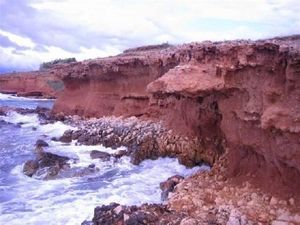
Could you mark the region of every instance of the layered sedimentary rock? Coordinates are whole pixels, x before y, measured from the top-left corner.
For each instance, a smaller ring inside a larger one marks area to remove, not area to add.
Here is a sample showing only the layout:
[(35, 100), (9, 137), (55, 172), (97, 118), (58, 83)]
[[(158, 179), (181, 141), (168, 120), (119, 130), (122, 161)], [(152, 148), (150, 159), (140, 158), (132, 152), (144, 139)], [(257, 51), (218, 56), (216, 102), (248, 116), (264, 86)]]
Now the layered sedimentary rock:
[[(194, 43), (177, 46), (151, 46), (128, 50), (117, 56), (57, 66), (51, 70), (51, 77), (58, 77), (63, 81), (64, 89), (55, 104), (53, 112), (61, 115), (74, 114), (89, 117), (111, 116), (82, 122), (77, 131), (64, 133), (63, 139), (67, 141), (75, 139), (84, 144), (102, 144), (113, 147), (124, 145), (128, 147), (129, 152), (123, 152), (130, 155), (136, 164), (145, 159), (166, 156), (178, 157), (185, 165), (192, 166), (204, 161), (213, 166), (212, 172), (190, 177), (174, 188), (175, 194), (170, 194), (168, 208), (159, 206), (135, 208), (128, 208), (116, 205), (111, 208), (99, 208), (95, 211), (94, 224), (98, 223), (99, 215), (111, 215), (111, 211), (118, 207), (122, 209), (116, 215), (115, 224), (125, 224), (126, 213), (131, 213), (134, 219), (137, 212), (164, 208), (161, 215), (169, 217), (181, 212), (180, 220), (173, 223), (185, 224), (185, 216), (191, 217), (192, 222), (187, 224), (250, 224), (258, 222), (268, 224), (299, 224), (300, 177), (300, 35), (259, 41), (239, 41)], [(34, 90), (32, 84), (26, 92)], [(171, 209), (171, 214), (164, 212)], [(108, 216), (107, 221), (113, 219)], [(248, 219), (244, 218), (245, 213)]]
[[(300, 36), (282, 38), (257, 41), (239, 41), (194, 43), (177, 46), (153, 46), (128, 50), (117, 56), (57, 66), (38, 78), (28, 79), (22, 78), (9, 80), (8, 76), (0, 79), (0, 90), (16, 92), (40, 92), (49, 88), (44, 84), (56, 77), (63, 82), (64, 90), (57, 100), (53, 109), (54, 113), (75, 114), (91, 117), (116, 116), (130, 117), (134, 116), (154, 124), (160, 124), (163, 132), (156, 133), (156, 129), (149, 125), (150, 133), (141, 133), (144, 128), (138, 129), (133, 125), (129, 128), (137, 131), (128, 147), (139, 145), (140, 159), (169, 155), (170, 156), (186, 156), (189, 166), (204, 161), (214, 165), (219, 163), (218, 158), (225, 153), (227, 162), (221, 175), (227, 179), (232, 177), (234, 182), (241, 183), (246, 180), (266, 189), (289, 197), (294, 196), (297, 202), (300, 186)], [(120, 126), (110, 126), (110, 133), (104, 134), (96, 129), (90, 133), (87, 126), (82, 128), (83, 135), (85, 131), (95, 143), (120, 144), (126, 143), (122, 138), (125, 133), (118, 134)], [(156, 144), (166, 137), (166, 145)], [(27, 89), (22, 89), (24, 80), (28, 82)], [(190, 146), (193, 140), (197, 140), (196, 148)], [(179, 140), (187, 140), (188, 144), (180, 144)], [(98, 121), (100, 129), (104, 123)], [(151, 155), (147, 150), (151, 149)]]
[(47, 71), (23, 72), (19, 73), (9, 74), (5, 74), (0, 76), (0, 92), (4, 93), (15, 94), (22, 96), (29, 96), (40, 97), (53, 98), (57, 97), (64, 87), (64, 85), (59, 75), (55, 75), (53, 71), (49, 70)]
[(89, 60), (70, 65), (62, 68), (57, 72), (62, 75), (65, 87), (63, 94), (58, 100), (54, 107), (54, 112), (63, 112), (69, 114), (76, 114), (88, 116), (106, 116), (110, 115), (139, 116), (144, 115), (147, 111), (150, 95), (146, 90), (146, 86), (153, 81), (178, 64), (179, 62), (178, 58), (165, 49), (156, 51), (150, 49), (145, 52), (143, 50), (135, 51), (129, 51), (119, 56), (93, 60)]
[(184, 137), (198, 138), (202, 140), (200, 149), (204, 149), (212, 155), (220, 155), (227, 150), (230, 161), (228, 171), (228, 176), (243, 179), (245, 174), (251, 173), (253, 181), (260, 185), (270, 188), (269, 181), (278, 183), (277, 191), (284, 187), (294, 191), (300, 190), (300, 141), (300, 107), (299, 103), (300, 93), (300, 67), (299, 36), (258, 41), (235, 41), (214, 43), (210, 42), (195, 43), (164, 48), (142, 48), (130, 50), (118, 56), (82, 62), (64, 67), (60, 70), (65, 86), (64, 92), (55, 104), (54, 111), (89, 116), (106, 116), (110, 115), (137, 116), (154, 120), (163, 121), (164, 125), (175, 133)]

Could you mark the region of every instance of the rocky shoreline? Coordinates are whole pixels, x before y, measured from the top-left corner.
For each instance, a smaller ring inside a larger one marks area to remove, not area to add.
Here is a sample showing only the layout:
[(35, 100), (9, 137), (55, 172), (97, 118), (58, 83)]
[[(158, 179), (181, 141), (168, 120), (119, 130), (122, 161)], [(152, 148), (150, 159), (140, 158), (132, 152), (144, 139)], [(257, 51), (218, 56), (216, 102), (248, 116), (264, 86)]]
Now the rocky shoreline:
[[(300, 224), (300, 216), (299, 197), (292, 194), (285, 198), (265, 192), (246, 181), (238, 186), (233, 179), (227, 179), (228, 158), (225, 152), (213, 166), (213, 170), (206, 172), (201, 172), (183, 180), (180, 179), (172, 188), (172, 191), (164, 204), (144, 205), (138, 207), (134, 206), (121, 206), (117, 204), (106, 206), (97, 207), (94, 213), (94, 217), (90, 224), (162, 224), (196, 225), (199, 224), (225, 224), (229, 225), (268, 224), (276, 225), (291, 224)], [(177, 145), (186, 147), (179, 151), (172, 151), (173, 148), (158, 144), (163, 140), (167, 143), (174, 143), (174, 137), (170, 131), (165, 128), (162, 123), (158, 123), (141, 120), (133, 117), (129, 118), (105, 117), (106, 118), (83, 120), (77, 118), (76, 123), (79, 129), (75, 131), (66, 131), (62, 138), (65, 141), (77, 140), (80, 143), (90, 145), (103, 144), (109, 147), (127, 146), (127, 151), (122, 153), (131, 156), (131, 161), (137, 164), (146, 159), (153, 159), (163, 156), (171, 156), (178, 157), (183, 164), (191, 166), (201, 162), (206, 162), (207, 156), (205, 156), (198, 161), (192, 160), (194, 155), (192, 151), (187, 151), (195, 142), (190, 142), (184, 138), (175, 138), (175, 140), (184, 140), (184, 144), (177, 141), (175, 149), (181, 148)], [(82, 224), (88, 224), (87, 221)]]
[(218, 157), (216, 153), (203, 150), (201, 152), (202, 144), (202, 140), (198, 138), (192, 138), (175, 134), (172, 130), (166, 128), (162, 122), (154, 122), (150, 120), (142, 120), (135, 117), (124, 118), (111, 116), (113, 117), (103, 117), (98, 119), (94, 119), (71, 121), (79, 128), (75, 131), (73, 130), (66, 131), (64, 135), (60, 138), (61, 141), (68, 142), (75, 140), (82, 144), (89, 145), (103, 144), (105, 146), (115, 148), (123, 146), (127, 147), (127, 154), (130, 155), (132, 163), (137, 164), (146, 159), (156, 159), (159, 157), (177, 157), (180, 163), (187, 166), (194, 166), (204, 162), (211, 165), (215, 162)]
[[(285, 224), (300, 224), (300, 209), (297, 203), (299, 199), (292, 195), (284, 199), (279, 196), (274, 196), (255, 187), (247, 181), (238, 186), (231, 180), (226, 178), (226, 169), (229, 163), (225, 152), (213, 166), (212, 171), (200, 172), (188, 178), (174, 177), (161, 184), (162, 197), (165, 201), (161, 204), (144, 204), (140, 206), (123, 206), (116, 203), (95, 208), (93, 220), (81, 223), (85, 225), (90, 224), (100, 225), (105, 224), (144, 224), (159, 225), (170, 224), (174, 225), (221, 224), (233, 225), (264, 224), (280, 225)], [(107, 117), (99, 119), (84, 119), (77, 116), (61, 116), (60, 119), (79, 128), (75, 130), (67, 130), (63, 136), (55, 141), (70, 142), (76, 139), (79, 144), (92, 145), (102, 144), (108, 147), (116, 148), (122, 146), (127, 148), (114, 155), (104, 155), (96, 151), (90, 157), (98, 157), (102, 160), (107, 160), (107, 156), (117, 159), (125, 155), (130, 156), (132, 163), (138, 164), (146, 159), (153, 159), (164, 156), (180, 156), (180, 152), (160, 151), (159, 144), (152, 144), (165, 139), (169, 144), (168, 138), (174, 138), (168, 130), (164, 128), (162, 123), (143, 121), (135, 117), (127, 118)], [(29, 167), (34, 166), (38, 171), (39, 165), (43, 164), (41, 169), (48, 167), (47, 179), (52, 179), (59, 174), (59, 169), (67, 171), (69, 168), (65, 162), (69, 159), (41, 151), (44, 157), (35, 159), (41, 163), (37, 164), (32, 160), (28, 160)], [(39, 140), (36, 144), (37, 149), (47, 148), (47, 144)], [(90, 167), (86, 172), (77, 172), (80, 176), (88, 175), (94, 168)], [(54, 122), (54, 118), (48, 117), (48, 122)], [(191, 166), (190, 161), (191, 157), (185, 155), (189, 160), (187, 164)], [(42, 114), (41, 109), (34, 111)], [(68, 173), (75, 177), (76, 173)], [(193, 161), (196, 166), (198, 162)], [(25, 163), (24, 170), (25, 174), (26, 167)], [(167, 149), (164, 145), (163, 149)]]
[[(44, 72), (38, 90), (53, 93), (58, 96), (52, 112), (38, 112), (45, 123), (60, 120), (73, 125), (78, 129), (66, 131), (63, 136), (52, 140), (68, 143), (76, 140), (78, 144), (91, 145), (102, 144), (107, 147), (125, 147), (116, 155), (109, 155), (99, 152), (91, 152), (91, 157), (110, 158), (117, 160), (123, 156), (130, 156), (132, 164), (138, 164), (147, 159), (155, 159), (166, 156), (178, 158), (180, 163), (190, 167), (204, 163), (208, 164), (212, 169), (167, 185), (172, 192), (168, 193), (167, 201), (162, 204), (135, 206), (122, 206), (114, 203), (96, 208), (93, 220), (84, 224), (177, 224), (181, 225), (208, 224), (244, 225), (249, 224), (293, 225), (300, 224), (300, 160), (299, 156), (300, 136), (300, 109), (299, 105), (300, 91), (300, 35), (256, 41), (235, 41), (194, 43), (175, 46), (131, 49), (117, 56), (74, 63), (67, 65), (60, 65)], [(19, 89), (20, 80), (16, 81), (12, 78), (4, 77), (1, 87), (8, 91)], [(38, 170), (40, 166), (34, 161), (30, 164)], [(5, 89), (5, 84), (11, 84), (9, 90)], [(38, 91), (32, 87), (25, 91)], [(64, 167), (58, 164), (59, 170)], [(55, 160), (53, 166), (57, 166)]]

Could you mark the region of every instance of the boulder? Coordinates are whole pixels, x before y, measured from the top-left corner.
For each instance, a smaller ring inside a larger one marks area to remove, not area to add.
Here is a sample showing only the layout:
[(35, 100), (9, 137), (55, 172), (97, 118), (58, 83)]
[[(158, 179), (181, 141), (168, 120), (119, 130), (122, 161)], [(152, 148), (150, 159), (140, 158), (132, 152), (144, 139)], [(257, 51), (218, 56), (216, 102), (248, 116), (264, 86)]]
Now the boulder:
[(37, 171), (39, 168), (39, 164), (37, 160), (29, 160), (27, 161), (26, 161), (23, 167), (23, 173), (28, 176), (30, 177), (34, 175)]
[(50, 145), (48, 143), (43, 140), (39, 139), (38, 141), (37, 139), (35, 146), (38, 148), (43, 147), (47, 147)]
[(65, 156), (60, 156), (56, 154), (48, 152), (41, 152), (37, 154), (37, 159), (39, 163), (39, 167), (41, 168), (55, 166), (59, 166), (59, 168), (62, 168), (65, 164), (66, 166), (67, 161), (71, 159)]
[(31, 177), (34, 175), (43, 175), (43, 179), (48, 179), (53, 177), (59, 174), (60, 170), (69, 167), (68, 163), (67, 163), (70, 158), (64, 156), (60, 156), (56, 154), (48, 152), (44, 152), (42, 147), (38, 147), (37, 156), (36, 154), (36, 159), (26, 161), (23, 167), (23, 173), (28, 176)]
[(118, 159), (126, 155), (128, 155), (128, 151), (123, 149), (121, 150), (120, 150), (112, 154), (113, 157)]
[(72, 130), (68, 130), (64, 132), (63, 136), (61, 136), (58, 140), (58, 141), (66, 143), (70, 143), (72, 140), (72, 135), (73, 131)]
[(110, 159), (111, 155), (108, 153), (96, 150), (92, 150), (90, 153), (90, 157), (93, 159), (100, 159), (104, 161), (108, 161)]

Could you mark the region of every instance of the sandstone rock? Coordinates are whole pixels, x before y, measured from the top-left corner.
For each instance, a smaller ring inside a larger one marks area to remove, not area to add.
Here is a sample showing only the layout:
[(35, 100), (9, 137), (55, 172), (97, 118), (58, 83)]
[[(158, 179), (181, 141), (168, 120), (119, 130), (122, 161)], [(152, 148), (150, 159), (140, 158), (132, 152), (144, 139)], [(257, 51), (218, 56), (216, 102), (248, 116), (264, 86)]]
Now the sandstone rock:
[(3, 74), (0, 78), (0, 90), (3, 94), (5, 92), (11, 94), (16, 94), (20, 96), (30, 96), (35, 95), (36, 97), (51, 98), (57, 97), (57, 96), (63, 89), (64, 85), (59, 74), (54, 74), (49, 71), (34, 71), (30, 72), (22, 72), (10, 74)]
[(270, 205), (274, 205), (278, 204), (278, 199), (276, 197), (272, 197), (270, 201)]
[(173, 191), (176, 185), (181, 182), (184, 178), (184, 177), (177, 175), (175, 175), (169, 178), (165, 181), (160, 183), (160, 188), (162, 191), (161, 195), (161, 199), (164, 201), (167, 200), (169, 193)]
[(197, 225), (200, 223), (196, 222), (198, 221), (192, 218), (184, 218), (180, 223), (180, 225)]
[(274, 221), (272, 221), (271, 225), (290, 225), (290, 223), (288, 222), (276, 220)]

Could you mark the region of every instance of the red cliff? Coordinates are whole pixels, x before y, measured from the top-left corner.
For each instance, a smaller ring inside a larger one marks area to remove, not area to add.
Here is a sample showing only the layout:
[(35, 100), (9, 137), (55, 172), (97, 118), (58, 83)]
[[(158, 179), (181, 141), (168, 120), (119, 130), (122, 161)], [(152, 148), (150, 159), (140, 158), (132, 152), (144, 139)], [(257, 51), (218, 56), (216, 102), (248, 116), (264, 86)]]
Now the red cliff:
[(0, 76), (0, 92), (5, 93), (9, 93), (16, 94), (20, 96), (31, 96), (40, 97), (53, 98), (57, 97), (59, 93), (64, 89), (64, 85), (59, 75), (54, 75), (54, 72), (50, 70), (46, 71), (23, 72), (10, 74), (4, 74)]
[(105, 116), (110, 115), (139, 116), (163, 121), (169, 128), (181, 135), (201, 138), (206, 151), (227, 152), (229, 161), (228, 175), (244, 180), (246, 174), (252, 173), (252, 180), (262, 186), (269, 188), (269, 183), (276, 182), (281, 185), (273, 189), (284, 187), (294, 191), (300, 190), (300, 86), (300, 69), (299, 35), (287, 38), (256, 41), (204, 42), (164, 48), (155, 47), (141, 48), (129, 50), (118, 56), (101, 59), (85, 61), (59, 68), (56, 73), (62, 75), (65, 88), (55, 104), (54, 111), (89, 116)]
[[(129, 50), (117, 56), (80, 62), (55, 67), (49, 76), (35, 76), (31, 79), (21, 78), (16, 79), (0, 78), (0, 90), (8, 91), (27, 92), (32, 91), (54, 93), (53, 86), (48, 84), (58, 77), (63, 81), (64, 89), (58, 98), (53, 109), (54, 113), (77, 114), (91, 117), (112, 116), (134, 116), (163, 122), (170, 129), (181, 136), (201, 139), (201, 148), (218, 156), (225, 153), (227, 161), (227, 178), (232, 177), (238, 182), (247, 179), (261, 187), (282, 193), (300, 193), (300, 36), (257, 41), (239, 41), (194, 43), (177, 46), (153, 46)], [(25, 79), (26, 87), (21, 86)], [(211, 163), (218, 162), (214, 159)]]

